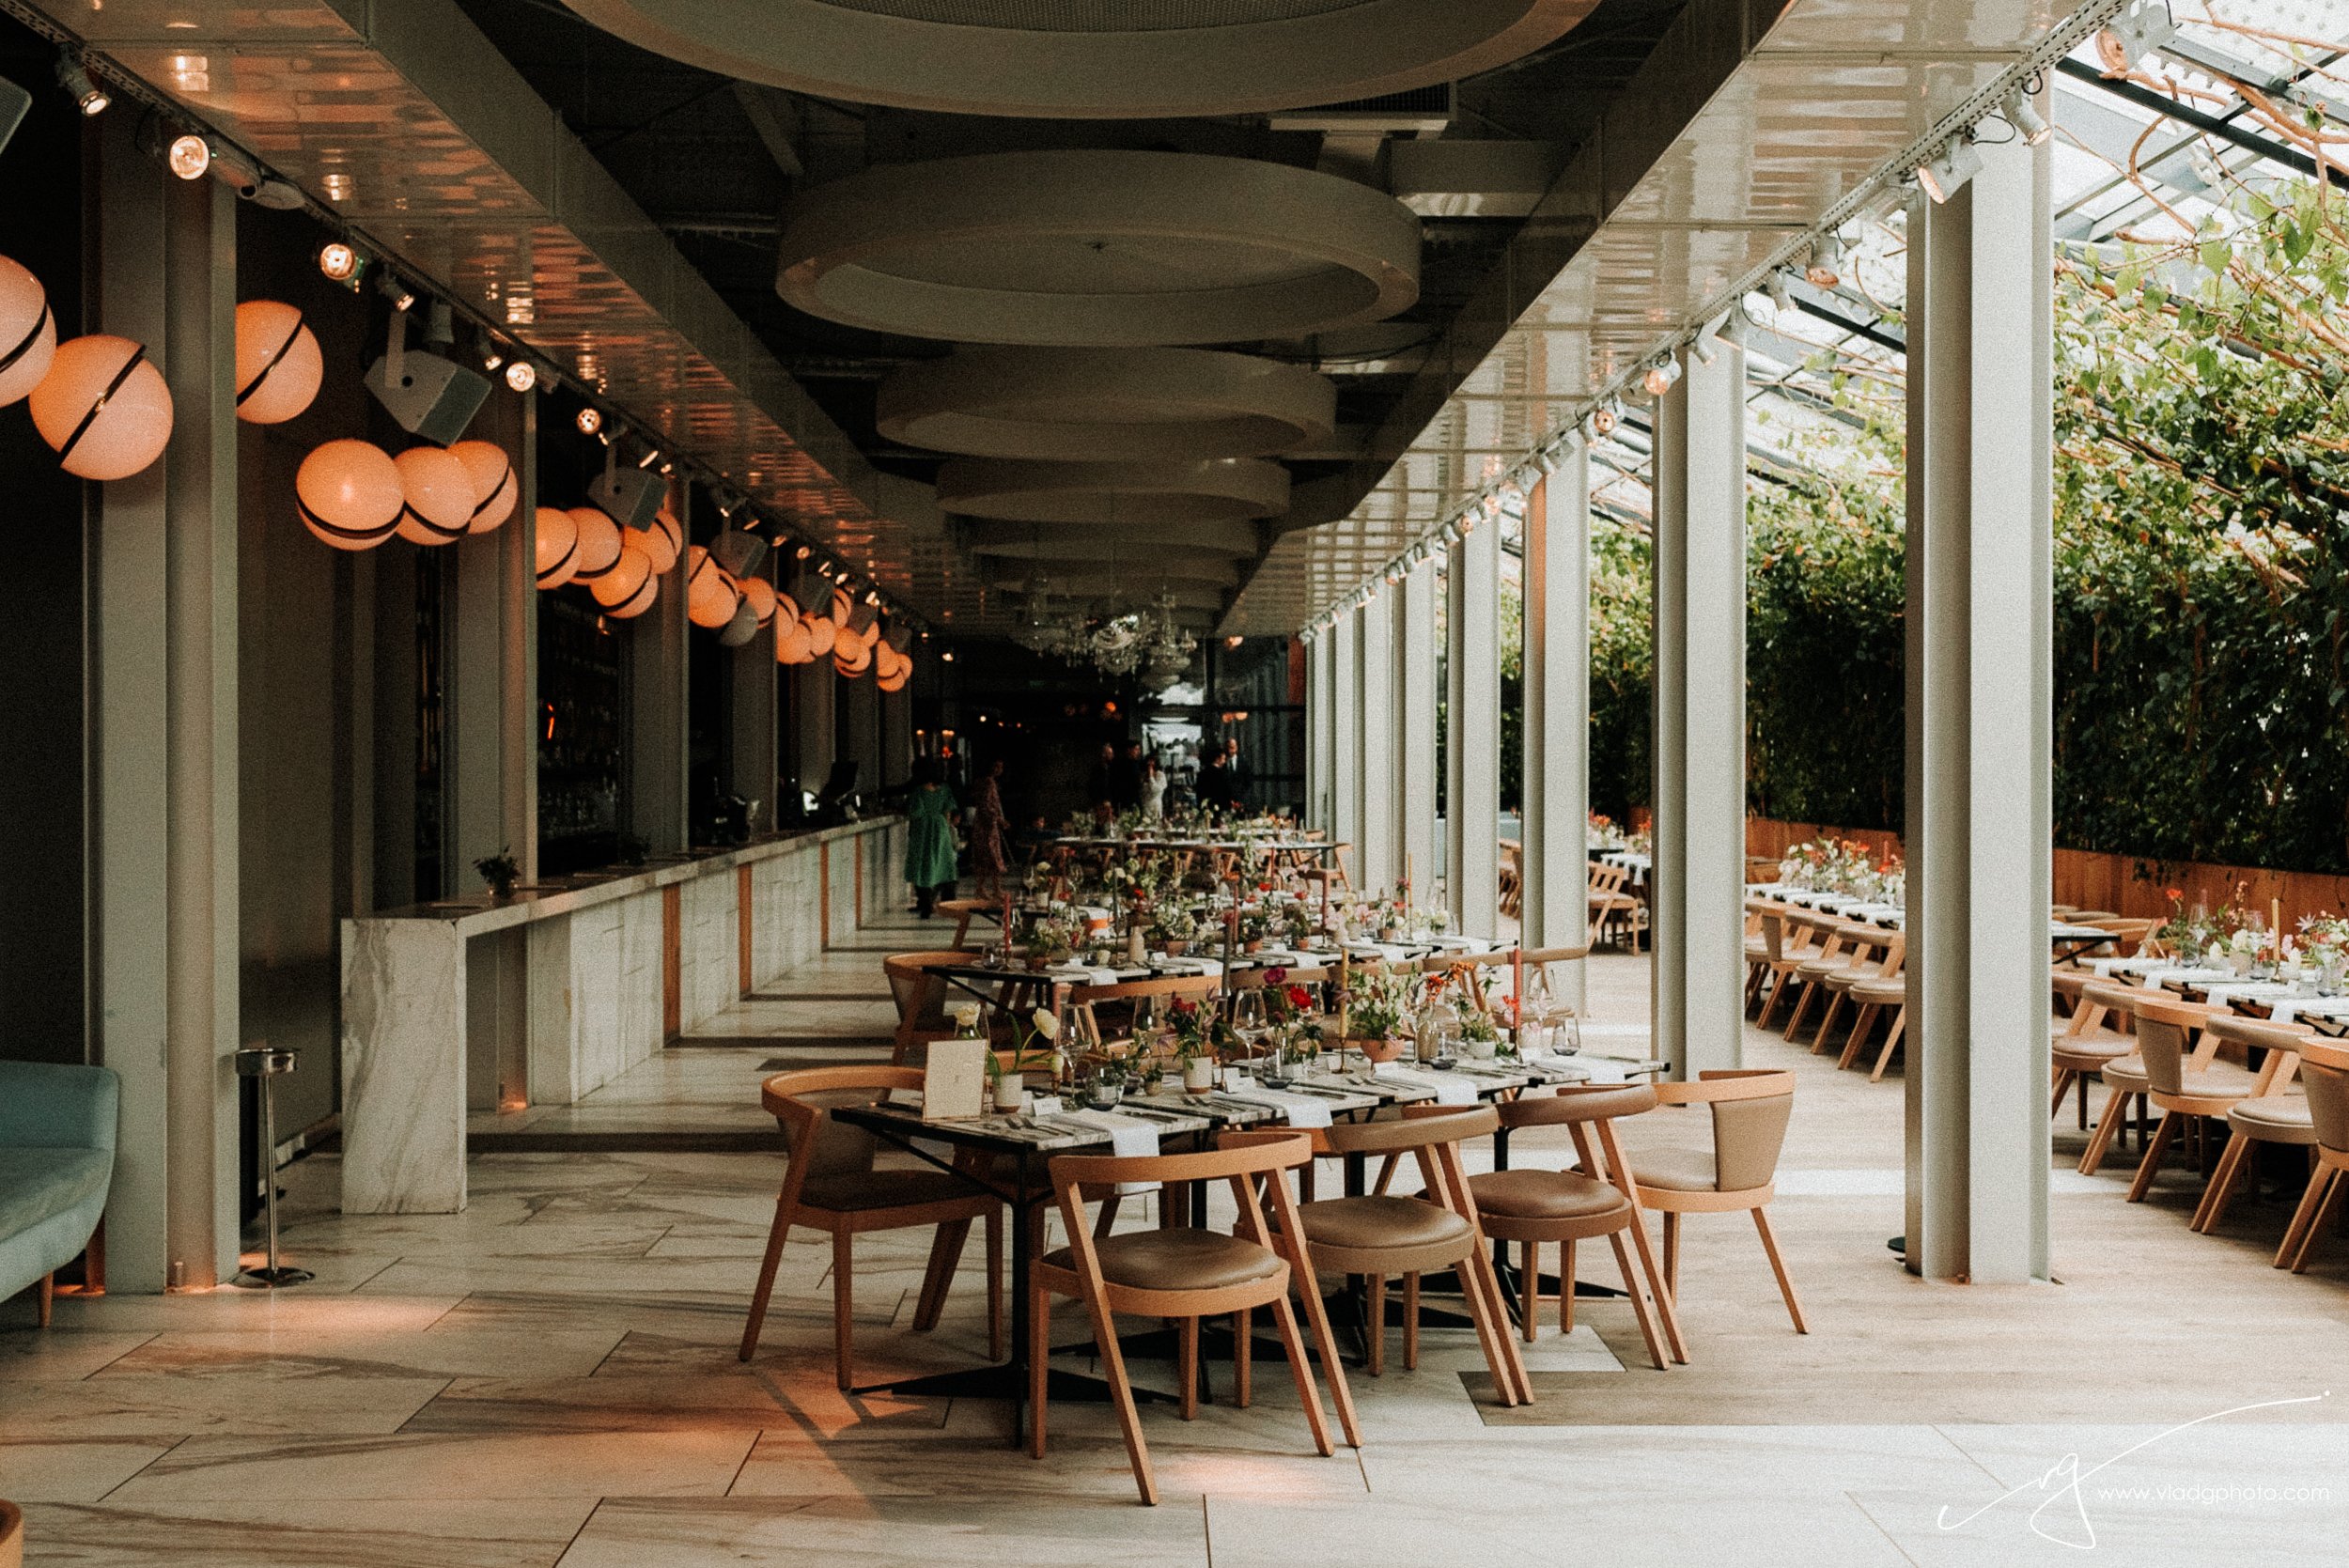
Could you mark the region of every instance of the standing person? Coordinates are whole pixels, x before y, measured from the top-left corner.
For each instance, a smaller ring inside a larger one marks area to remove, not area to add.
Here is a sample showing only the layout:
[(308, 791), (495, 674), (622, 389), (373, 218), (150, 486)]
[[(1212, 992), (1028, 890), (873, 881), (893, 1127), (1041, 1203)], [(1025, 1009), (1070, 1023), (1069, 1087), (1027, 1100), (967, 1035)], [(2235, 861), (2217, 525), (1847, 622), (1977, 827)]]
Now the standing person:
[(1245, 809), (1248, 779), (1241, 758), (1238, 740), (1236, 737), (1225, 739), (1223, 746), (1224, 768), (1224, 786), (1228, 795), (1228, 809), (1237, 814)]
[(1136, 811), (1142, 805), (1143, 768), (1140, 742), (1128, 740), (1117, 759), (1112, 775), (1112, 800), (1120, 813)]
[(941, 767), (935, 759), (925, 759), (916, 767), (914, 785), (907, 800), (908, 832), (904, 877), (915, 889), (917, 912), (921, 919), (931, 919), (940, 896), (953, 897), (957, 873), (956, 844), (951, 821), (957, 802), (943, 782)]
[(1156, 756), (1145, 758), (1142, 778), (1142, 810), (1146, 818), (1155, 821), (1162, 819), (1168, 780)]
[(982, 895), (992, 898), (1000, 894), (1002, 877), (1006, 869), (1004, 836), (1008, 825), (1002, 803), (998, 784), (1005, 766), (1000, 757), (990, 761), (974, 787), (970, 814), (970, 844), (972, 869), (979, 881)]
[(1103, 743), (1099, 757), (1088, 779), (1087, 803), (1097, 812), (1100, 807), (1112, 804), (1115, 788), (1116, 753), (1114, 744)]
[(1204, 748), (1194, 789), (1198, 803), (1203, 810), (1222, 813), (1229, 811), (1233, 800), (1226, 754), (1221, 744), (1211, 744)]

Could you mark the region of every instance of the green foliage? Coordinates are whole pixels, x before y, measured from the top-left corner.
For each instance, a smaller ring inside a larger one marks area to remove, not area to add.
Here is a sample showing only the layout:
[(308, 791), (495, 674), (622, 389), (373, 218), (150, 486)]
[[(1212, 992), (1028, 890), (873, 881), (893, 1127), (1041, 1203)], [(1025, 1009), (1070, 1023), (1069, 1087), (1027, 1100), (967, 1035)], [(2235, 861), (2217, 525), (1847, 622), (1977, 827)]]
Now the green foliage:
[(1627, 824), (1633, 806), (1646, 806), (1651, 797), (1653, 641), (1650, 598), (1653, 558), (1652, 538), (1645, 528), (1595, 514), (1591, 520), (1590, 809)]

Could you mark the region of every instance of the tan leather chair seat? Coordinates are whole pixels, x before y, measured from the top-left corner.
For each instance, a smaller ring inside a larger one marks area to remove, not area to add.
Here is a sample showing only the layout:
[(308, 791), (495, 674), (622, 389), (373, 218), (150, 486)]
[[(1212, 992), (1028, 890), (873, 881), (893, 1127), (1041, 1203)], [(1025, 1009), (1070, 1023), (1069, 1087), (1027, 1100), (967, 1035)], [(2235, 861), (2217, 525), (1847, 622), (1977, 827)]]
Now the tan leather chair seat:
[(883, 1169), (809, 1176), (801, 1189), (801, 1202), (807, 1206), (838, 1212), (922, 1204), (972, 1197), (984, 1190), (978, 1185), (956, 1173), (929, 1169)]
[(2182, 1091), (2185, 1095), (2201, 1097), (2251, 1095), (2258, 1086), (2258, 1076), (2248, 1068), (2230, 1063), (2218, 1062), (2203, 1071), (2186, 1073), (2182, 1079)]
[[(1208, 1290), (1228, 1288), (1265, 1279), (1278, 1270), (1281, 1262), (1273, 1252), (1237, 1236), (1211, 1231), (1179, 1228), (1142, 1230), (1116, 1234), (1095, 1242), (1102, 1278), (1111, 1284), (1155, 1290)], [(1047, 1266), (1072, 1271), (1078, 1266), (1072, 1250), (1064, 1247), (1042, 1258)]]
[(1432, 1203), (1409, 1198), (1371, 1195), (1334, 1199), (1299, 1204), (1297, 1211), (1309, 1244), (1346, 1249), (1413, 1248), (1443, 1244), (1468, 1234), (1470, 1227), (1462, 1217)]
[(1769, 955), (1766, 942), (1759, 937), (1751, 937), (1745, 939), (1744, 950), (1746, 958), (1750, 961), (1766, 961)]
[(1905, 979), (1897, 976), (1890, 978), (1870, 978), (1855, 980), (1850, 988), (1850, 995), (1855, 1001), (1865, 1005), (1894, 1006), (1905, 1004), (1906, 991)]
[(2142, 1059), (2132, 1055), (2105, 1063), (2097, 1070), (2102, 1080), (2110, 1088), (2131, 1094), (2142, 1094), (2147, 1092), (2149, 1085)]
[(1626, 1161), (1639, 1186), (1682, 1191), (1710, 1191), (1719, 1186), (1714, 1154), (1708, 1150), (1662, 1149), (1648, 1151), (1626, 1151)]
[(2066, 1032), (2067, 1025), (2064, 1020), (2053, 1020), (2054, 1032), (2051, 1046), (2055, 1064), (2079, 1070), (2095, 1070), (2105, 1063), (2134, 1055), (2137, 1048), (2136, 1037), (2098, 1026), (2076, 1035)]
[(2230, 1109), (2228, 1116), (2230, 1126), (2262, 1141), (2313, 1146), (2317, 1141), (2307, 1100), (2303, 1094), (2287, 1094), (2247, 1098)]
[(1797, 973), (1807, 980), (1818, 980), (1843, 971), (1852, 967), (1856, 957), (1848, 953), (1841, 953), (1832, 957), (1808, 960), (1800, 965)]
[(1533, 1169), (1493, 1172), (1470, 1176), (1468, 1186), (1481, 1213), (1524, 1219), (1572, 1219), (1603, 1216), (1626, 1205), (1627, 1201), (1614, 1186), (1578, 1172)]

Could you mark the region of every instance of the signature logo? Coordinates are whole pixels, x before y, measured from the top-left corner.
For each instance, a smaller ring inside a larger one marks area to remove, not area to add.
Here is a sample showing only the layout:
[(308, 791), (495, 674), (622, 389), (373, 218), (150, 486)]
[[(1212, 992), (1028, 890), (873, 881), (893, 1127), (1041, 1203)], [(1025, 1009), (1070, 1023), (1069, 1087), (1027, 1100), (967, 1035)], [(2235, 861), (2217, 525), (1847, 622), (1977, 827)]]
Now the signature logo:
[(2046, 1471), (1954, 1521), (1946, 1503), (1937, 1513), (1937, 1526), (1945, 1532), (1962, 1529), (1984, 1515), (2027, 1494), (2045, 1493), (2025, 1520), (2032, 1533), (2055, 1545), (2084, 1551), (2096, 1549), (2097, 1539), (2082, 1490), (2083, 1483), (2125, 1459), (2196, 1426), (2250, 1411), (2316, 1402), (2330, 1397), (2327, 1393), (2248, 1404), (2198, 1417), (2154, 1435), (2092, 1466), (2083, 1468), (2077, 1452), (2067, 1453)]

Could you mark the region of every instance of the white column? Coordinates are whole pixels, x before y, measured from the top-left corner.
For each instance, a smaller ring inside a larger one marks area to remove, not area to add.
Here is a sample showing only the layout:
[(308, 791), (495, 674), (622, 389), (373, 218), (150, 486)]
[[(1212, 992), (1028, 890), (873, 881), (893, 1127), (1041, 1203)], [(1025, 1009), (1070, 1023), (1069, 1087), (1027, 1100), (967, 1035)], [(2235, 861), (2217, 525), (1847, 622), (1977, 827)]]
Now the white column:
[(1447, 573), (1446, 885), (1448, 901), (1455, 929), (1470, 936), (1493, 937), (1498, 927), (1499, 746), (1500, 742), (1499, 617), (1500, 521), (1486, 519), (1452, 550)]
[(132, 1294), (212, 1285), (238, 1269), (239, 1092), (231, 1057), (240, 1043), (237, 427), (233, 415), (236, 200), (223, 185), (176, 181), (136, 147), (129, 122), (106, 126), (92, 193), (100, 206), (95, 330), (138, 340), (164, 374), (175, 403), (175, 433), (164, 456), (142, 474), (94, 489), (87, 655), (91, 725), (89, 852), (91, 1028), (97, 1059), (122, 1076), (119, 1143), (105, 1227), (107, 1287)]
[[(655, 853), (678, 853), (688, 849), (689, 737), (689, 625), (686, 615), (685, 558), (683, 551), (661, 578), (654, 606), (630, 622), (630, 828)], [(690, 486), (678, 482), (671, 487), (670, 511), (683, 529), (691, 530)]]
[(1907, 1263), (1912, 1271), (1936, 1279), (2008, 1282), (2048, 1277), (2048, 1035), (2046, 1004), (2050, 876), (2051, 588), (2051, 262), (2048, 149), (2015, 141), (1982, 147), (1983, 168), (1944, 204), (1912, 202), (1908, 225), (1908, 370), (1906, 703), (1908, 1003), (1906, 1085)]
[(535, 568), (524, 553), (535, 514), (535, 397), (497, 397), (486, 404), (469, 434), (499, 444), (515, 467), (519, 489), (515, 514), (494, 534), (459, 539), (451, 549), (456, 560), (452, 617), (447, 760), (454, 778), (453, 887), (469, 890), (478, 884), (472, 866), (481, 858), (509, 849), (519, 859), (535, 850), (536, 747), (516, 742), (535, 738)]
[(1396, 746), (1395, 759), (1399, 844), (1404, 864), (1414, 884), (1413, 898), (1424, 904), (1432, 899), (1437, 868), (1437, 784), (1441, 764), (1437, 746), (1436, 614), (1437, 567), (1425, 561), (1407, 574), (1397, 594), (1395, 664)]
[[(1579, 441), (1558, 468), (1530, 493), (1524, 526), (1523, 714), (1524, 845), (1523, 941), (1530, 949), (1582, 945), (1588, 934), (1586, 830), (1589, 760), (1588, 453)], [(1579, 961), (1556, 967), (1552, 980), (1578, 1012), (1583, 1006), (1584, 965)]]
[[(730, 679), (733, 769), (730, 788), (743, 799), (756, 804), (749, 825), (754, 833), (774, 826), (779, 768), (777, 736), (780, 667), (774, 658), (776, 629), (771, 621), (744, 644), (724, 652), (731, 660)], [(860, 787), (868, 794), (877, 787), (878, 755), (866, 758)], [(772, 572), (771, 563), (761, 565), (764, 571)]]
[(1307, 639), (1304, 652), (1307, 684), (1305, 719), (1306, 732), (1306, 785), (1304, 823), (1307, 828), (1326, 831), (1329, 826), (1330, 749), (1330, 712), (1332, 697), (1330, 673), (1332, 639), (1326, 628)]
[(1398, 624), (1398, 594), (1389, 589), (1377, 594), (1359, 613), (1361, 749), (1362, 765), (1359, 772), (1361, 831), (1358, 872), (1364, 888), (1389, 888), (1400, 876), (1400, 853), (1397, 842), (1396, 772), (1392, 762), (1395, 747), (1394, 649)]
[(1350, 611), (1340, 613), (1331, 629), (1332, 660), (1331, 744), (1330, 785), (1332, 807), (1330, 836), (1335, 843), (1354, 846), (1346, 857), (1357, 885), (1365, 885), (1361, 855), (1361, 775), (1364, 759), (1361, 746), (1360, 668), (1361, 656), (1360, 617)]
[[(810, 795), (821, 793), (835, 755), (835, 702), (839, 679), (830, 655), (793, 667), (796, 741), (795, 755), (800, 788)], [(816, 574), (801, 570), (793, 598), (803, 606), (823, 606), (829, 602), (830, 584)]]
[(1745, 553), (1744, 367), (1742, 350), (1720, 344), (1710, 365), (1684, 353), (1681, 379), (1657, 401), (1655, 465), (1654, 723), (1653, 1015), (1655, 1049), (1681, 1077), (1740, 1064), (1742, 1040), (1744, 824)]

